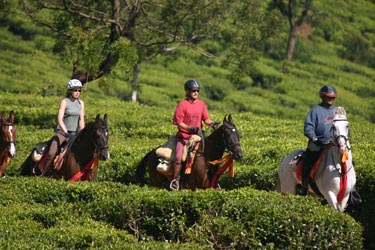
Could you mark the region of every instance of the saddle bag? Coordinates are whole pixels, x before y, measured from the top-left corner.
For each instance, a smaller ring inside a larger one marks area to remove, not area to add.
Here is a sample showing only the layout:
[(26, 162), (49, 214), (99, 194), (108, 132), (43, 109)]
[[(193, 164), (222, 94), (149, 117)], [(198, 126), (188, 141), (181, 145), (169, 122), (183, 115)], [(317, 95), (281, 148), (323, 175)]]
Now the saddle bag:
[[(174, 136), (170, 136), (167, 142), (163, 145), (158, 148), (157, 148), (155, 152), (159, 159), (159, 163), (157, 167), (155, 168), (161, 173), (166, 174), (170, 172), (171, 165), (174, 160), (175, 160), (176, 151), (176, 144), (177, 140)], [(186, 161), (189, 152), (193, 151), (194, 147), (197, 142), (201, 141), (201, 137), (197, 135), (192, 135), (189, 139), (188, 143), (185, 145), (182, 157), (182, 162)]]

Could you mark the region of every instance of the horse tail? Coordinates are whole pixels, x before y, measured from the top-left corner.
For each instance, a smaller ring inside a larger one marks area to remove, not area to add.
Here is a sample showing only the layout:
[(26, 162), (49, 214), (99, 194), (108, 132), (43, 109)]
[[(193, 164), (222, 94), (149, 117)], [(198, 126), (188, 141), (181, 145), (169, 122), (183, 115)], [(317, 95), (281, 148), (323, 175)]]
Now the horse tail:
[(277, 178), (275, 190), (278, 192), (281, 192), (281, 187), (280, 178), (278, 174), (277, 177)]
[(146, 179), (145, 177), (147, 168), (147, 164), (150, 156), (156, 150), (153, 150), (149, 152), (141, 159), (141, 161), (137, 164), (136, 169), (136, 176), (139, 183), (143, 186), (146, 184)]

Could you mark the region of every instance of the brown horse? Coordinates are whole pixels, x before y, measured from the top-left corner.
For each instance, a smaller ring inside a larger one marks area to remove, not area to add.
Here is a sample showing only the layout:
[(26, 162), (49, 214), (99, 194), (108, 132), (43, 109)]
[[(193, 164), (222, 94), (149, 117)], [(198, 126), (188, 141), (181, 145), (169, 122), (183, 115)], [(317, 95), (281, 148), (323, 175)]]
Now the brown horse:
[[(86, 180), (91, 181), (96, 176), (99, 160), (106, 160), (109, 158), (108, 143), (108, 138), (109, 136), (107, 124), (107, 113), (102, 120), (98, 114), (96, 117), (95, 121), (87, 123), (84, 129), (78, 132), (74, 138), (69, 141), (55, 161), (55, 166), (52, 166), (45, 176), (57, 179), (63, 178), (70, 181)], [(44, 142), (38, 144), (23, 164), (21, 168), (21, 174), (26, 176), (41, 175), (42, 171), (39, 166), (43, 165), (44, 158), (49, 148), (48, 146), (50, 142)], [(40, 157), (34, 157), (39, 154), (43, 155)], [(45, 152), (38, 152), (38, 150)]]
[[(191, 173), (189, 174), (181, 173), (180, 186), (183, 189), (202, 189), (211, 187), (216, 188), (218, 184), (218, 178), (225, 170), (223, 167), (227, 167), (233, 163), (233, 160), (239, 160), (243, 156), (240, 144), (240, 137), (235, 125), (233, 123), (231, 115), (229, 115), (228, 119), (225, 117), (221, 126), (216, 129), (200, 143), (198, 150), (191, 165)], [(168, 188), (171, 178), (159, 172), (156, 167), (159, 163), (159, 157), (155, 154), (157, 147), (144, 156), (142, 160), (138, 163), (136, 173), (138, 179), (141, 185), (147, 184), (145, 176), (148, 167), (149, 182), (147, 183), (151, 186), (163, 188)], [(221, 159), (227, 159), (227, 163), (220, 169), (216, 165)], [(222, 158), (222, 157), (226, 149), (229, 153), (228, 157)]]
[(11, 111), (8, 119), (5, 118), (4, 114), (1, 114), (0, 127), (1, 125), (0, 138), (0, 177), (5, 176), (5, 174), (10, 158), (12, 158), (15, 156), (16, 152), (15, 144), (16, 140), (16, 128), (14, 124), (14, 120), (15, 116), (13, 111)]

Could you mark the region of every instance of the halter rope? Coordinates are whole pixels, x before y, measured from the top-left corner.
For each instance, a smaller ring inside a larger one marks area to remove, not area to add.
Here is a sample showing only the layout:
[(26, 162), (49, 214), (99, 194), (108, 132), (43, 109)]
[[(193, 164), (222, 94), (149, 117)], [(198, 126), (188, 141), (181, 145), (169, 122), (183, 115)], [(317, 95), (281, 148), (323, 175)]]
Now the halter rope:
[[(87, 176), (90, 171), (91, 171), (99, 165), (99, 154), (98, 152), (102, 149), (106, 149), (108, 148), (108, 144), (98, 147), (97, 143), (94, 140), (95, 150), (93, 156), (93, 158), (78, 172), (67, 181), (75, 182), (73, 181), (79, 181), (83, 176)], [(99, 128), (106, 129), (108, 128), (106, 127), (108, 126), (104, 125)], [(78, 132), (77, 135), (78, 137)]]
[[(343, 138), (345, 142), (345, 146), (347, 150), (344, 151), (341, 158), (341, 174), (339, 170), (340, 169), (336, 169), (340, 175), (340, 188), (337, 197), (337, 201), (340, 202), (342, 201), (346, 193), (347, 185), (347, 174), (351, 168), (347, 171), (347, 165), (346, 163), (348, 159), (348, 154), (351, 149), (348, 145), (348, 143), (349, 139), (345, 136), (344, 135), (340, 135), (335, 138), (335, 142), (337, 142), (339, 138)], [(332, 120), (335, 121), (347, 121), (347, 119), (345, 118), (340, 118)], [(336, 146), (340, 147), (340, 144)]]

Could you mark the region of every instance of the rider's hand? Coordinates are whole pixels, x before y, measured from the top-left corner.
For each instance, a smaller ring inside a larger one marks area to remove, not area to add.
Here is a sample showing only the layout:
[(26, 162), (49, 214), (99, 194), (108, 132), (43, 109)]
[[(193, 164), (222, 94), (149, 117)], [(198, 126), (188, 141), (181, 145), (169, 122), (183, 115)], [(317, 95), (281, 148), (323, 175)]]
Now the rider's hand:
[(70, 133), (68, 131), (65, 135), (65, 137), (69, 140), (71, 140), (73, 137), (74, 136)]
[(213, 128), (214, 129), (215, 129), (219, 126), (220, 122), (218, 121), (213, 121), (209, 126)]
[(322, 142), (318, 140), (316, 140), (312, 142), (317, 146), (321, 148), (325, 146), (326, 145)]
[(193, 134), (198, 134), (198, 133), (200, 129), (199, 127), (191, 127), (189, 130), (190, 133)]

